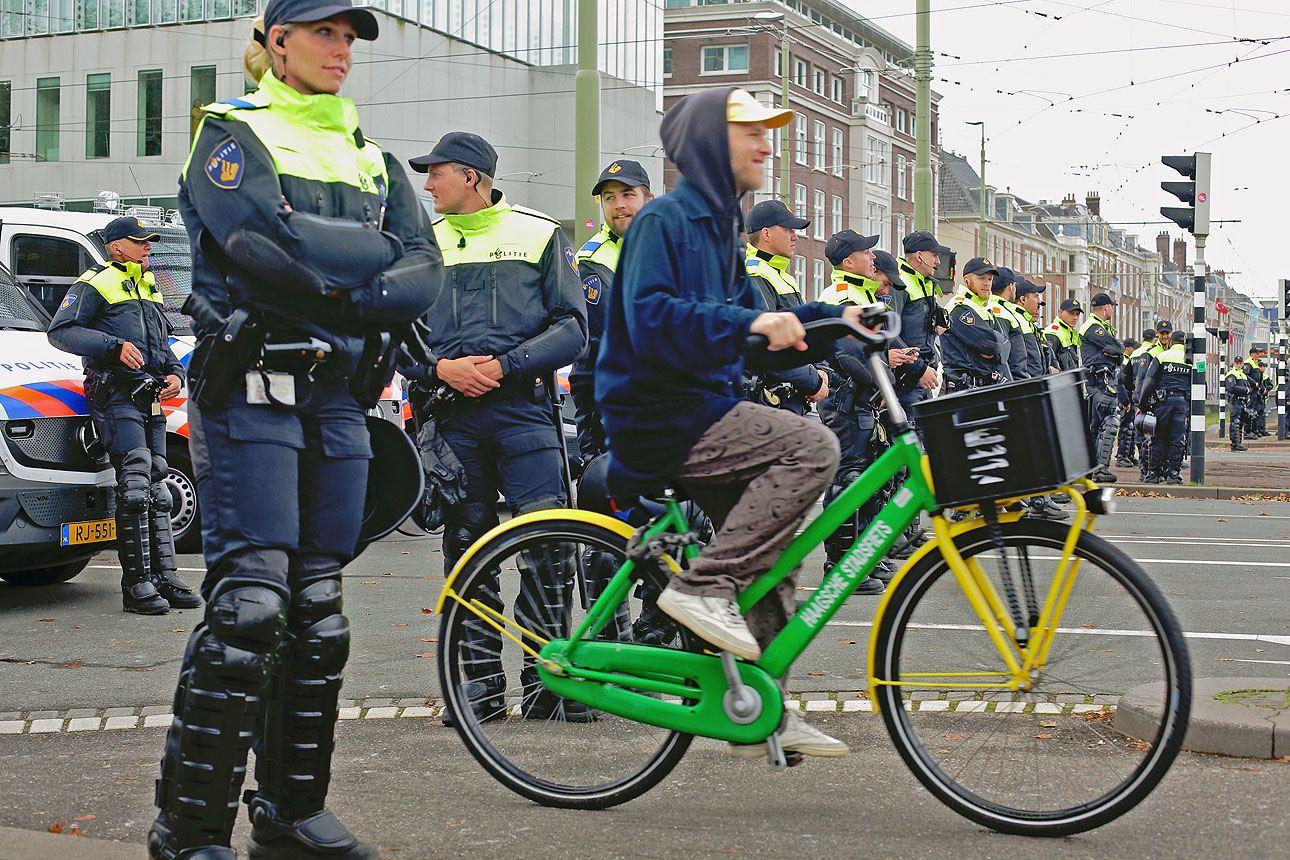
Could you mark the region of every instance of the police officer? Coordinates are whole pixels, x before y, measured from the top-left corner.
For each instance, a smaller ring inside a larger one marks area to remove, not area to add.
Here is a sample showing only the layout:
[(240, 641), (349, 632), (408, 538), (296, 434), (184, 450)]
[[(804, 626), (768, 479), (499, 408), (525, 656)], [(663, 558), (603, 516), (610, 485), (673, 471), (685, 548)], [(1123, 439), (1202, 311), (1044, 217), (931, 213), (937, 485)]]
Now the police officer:
[[(1130, 352), (1126, 352), (1128, 359), (1128, 367), (1122, 374), (1128, 384), (1132, 399), (1131, 407), (1126, 416), (1131, 420), (1128, 431), (1131, 436), (1132, 452), (1137, 452), (1137, 463), (1140, 469), (1140, 476), (1144, 481), (1150, 473), (1149, 461), (1150, 453), (1149, 440), (1138, 428), (1137, 415), (1147, 413), (1149, 409), (1138, 397), (1137, 391), (1140, 386), (1146, 368), (1153, 357), (1151, 349), (1157, 345), (1158, 335), (1156, 329), (1144, 329), (1142, 343)], [(1117, 457), (1117, 465), (1127, 467), (1133, 465), (1132, 457)], [(1122, 425), (1122, 435), (1125, 429)]]
[(1154, 434), (1150, 439), (1151, 454), (1142, 460), (1150, 466), (1144, 482), (1154, 484), (1162, 483), (1181, 484), (1182, 442), (1185, 438), (1190, 412), (1190, 393), (1192, 377), (1192, 365), (1187, 361), (1185, 352), (1186, 334), (1179, 332), (1172, 334), (1170, 346), (1157, 355), (1149, 357), (1140, 374), (1135, 392), (1135, 400), (1145, 410), (1149, 409), (1156, 420)]
[(890, 305), (902, 319), (901, 340), (908, 348), (919, 348), (919, 359), (896, 368), (897, 390), (900, 401), (908, 409), (928, 396), (941, 385), (936, 372), (939, 361), (936, 349), (937, 339), (947, 326), (945, 312), (939, 302), (944, 293), (933, 276), (940, 264), (942, 254), (951, 254), (951, 249), (940, 244), (929, 231), (914, 231), (902, 240), (904, 256), (897, 260), (901, 280), (905, 289), (894, 288), (890, 295)]
[(1069, 298), (1061, 302), (1055, 319), (1045, 330), (1045, 338), (1052, 354), (1056, 360), (1059, 371), (1066, 371), (1080, 366), (1080, 336), (1077, 328), (1080, 317), (1084, 311), (1077, 299)]
[[(496, 504), (499, 491), (514, 516), (569, 504), (560, 422), (553, 413), (554, 371), (580, 357), (587, 344), (586, 302), (571, 250), (555, 218), (510, 204), (493, 183), (498, 158), (493, 146), (477, 134), (453, 131), (441, 137), (429, 154), (409, 160), (414, 170), (428, 174), (425, 189), (434, 197), (434, 233), (444, 253), (445, 290), (426, 316), (435, 377), (460, 395), (439, 420), (439, 432), (465, 468), (465, 500), (445, 508), (443, 548), (445, 576), (473, 542), (499, 523)], [(567, 622), (569, 579), (549, 566), (524, 565), (516, 615), (552, 630)], [(500, 664), (501, 636), (481, 623), (473, 629), (480, 657), (470, 665), (475, 675), (466, 691), (480, 720), (504, 716), (505, 677)], [(582, 720), (594, 718), (584, 705), (555, 698), (541, 683), (531, 660), (521, 672), (523, 713), (528, 718)]]
[(1015, 289), (1014, 314), (1020, 322), (1026, 354), (1026, 370), (1029, 376), (1036, 377), (1056, 372), (1054, 361), (1049, 355), (1046, 339), (1041, 332), (1037, 322), (1041, 309), (1044, 305), (1042, 298), (1043, 287), (1024, 277), (1018, 277)]
[(606, 450), (603, 426), (595, 409), (593, 384), (594, 368), (604, 327), (604, 310), (617, 266), (622, 240), (636, 213), (654, 196), (650, 189), (650, 178), (644, 167), (636, 161), (619, 159), (605, 167), (592, 190), (600, 205), (604, 218), (603, 226), (577, 251), (576, 258), (586, 304), (588, 343), (586, 351), (574, 364), (569, 375), (570, 393), (574, 401), (579, 450), (583, 465)]
[(1265, 376), (1257, 357), (1257, 348), (1251, 348), (1249, 357), (1245, 363), (1245, 371), (1251, 386), (1251, 391), (1247, 401), (1246, 418), (1246, 433), (1251, 438), (1259, 438), (1267, 433), (1261, 429), (1265, 407), (1264, 393), (1265, 383)]
[[(858, 478), (874, 459), (874, 435), (878, 418), (874, 403), (878, 388), (862, 352), (843, 341), (832, 361), (839, 380), (832, 393), (818, 404), (821, 420), (837, 435), (841, 450), (841, 459), (833, 481), (825, 495), (826, 505)], [(825, 244), (825, 255), (834, 265), (832, 282), (818, 300), (831, 304), (871, 304), (879, 300), (878, 291), (883, 288), (875, 261), (878, 236), (862, 236), (850, 229), (834, 234)], [(825, 540), (826, 573), (836, 564), (869, 524), (884, 502), (876, 496)], [(886, 582), (894, 576), (895, 569), (885, 559), (856, 589), (856, 594), (882, 594)]]
[(1128, 336), (1123, 343), (1124, 351), (1117, 374), (1117, 396), (1121, 411), (1120, 423), (1117, 435), (1116, 464), (1120, 466), (1132, 467), (1138, 465), (1134, 447), (1134, 429), (1133, 425), (1134, 411), (1133, 403), (1135, 382), (1130, 362), (1132, 354), (1142, 345), (1136, 340)]
[(1253, 387), (1245, 371), (1244, 365), (1239, 358), (1228, 371), (1223, 381), (1229, 408), (1229, 419), (1228, 424), (1231, 451), (1244, 451), (1249, 449), (1243, 443), (1244, 418), (1248, 399)]
[(184, 657), (156, 793), (160, 813), (148, 835), (148, 851), (153, 860), (233, 860), (229, 846), (250, 744), (255, 743), (257, 789), (243, 794), (252, 822), (248, 854), (258, 860), (320, 856), (360, 860), (377, 856), (376, 848), (359, 842), (326, 807), (339, 690), (349, 649), (349, 625), (342, 612), (341, 568), (358, 551), (371, 446), (365, 413), (387, 381), (363, 356), (392, 360), (390, 330), (411, 323), (427, 308), (440, 288), (439, 256), (402, 168), (359, 130), (353, 103), (337, 96), (352, 62), (352, 42), (377, 38), (375, 16), (342, 0), (270, 0), (244, 56), (248, 77), (261, 80), (257, 91), (207, 107), (180, 184), (179, 204), (193, 249), (193, 295), (185, 305), (200, 340), (190, 363), (190, 441), (203, 514), (206, 614), (191, 636)]
[[(752, 283), (758, 290), (765, 308), (770, 311), (784, 311), (804, 303), (794, 276), (789, 273), (797, 240), (797, 231), (809, 227), (810, 221), (794, 216), (783, 202), (768, 199), (753, 206), (746, 219), (747, 241), (745, 267)], [(828, 395), (828, 374), (824, 369), (807, 365), (749, 380), (749, 395), (753, 401), (790, 410), (799, 415), (806, 413), (809, 403), (816, 403)]]
[(992, 315), (996, 327), (1003, 334), (1007, 344), (1001, 366), (1009, 380), (1029, 379), (1028, 356), (1023, 334), (1021, 321), (1014, 312), (1012, 300), (1016, 294), (1017, 275), (1009, 268), (1001, 266), (991, 283), (991, 294), (987, 302), (987, 309)]
[(950, 301), (947, 310), (950, 325), (941, 338), (941, 344), (947, 393), (999, 383), (1005, 379), (1003, 364), (1006, 345), (1005, 335), (996, 328), (988, 305), (991, 295), (991, 285), (999, 270), (987, 259), (975, 256), (962, 269), (963, 287)]
[(1256, 424), (1260, 436), (1269, 435), (1266, 424), (1267, 403), (1274, 401), (1273, 393), (1275, 386), (1272, 373), (1270, 373), (1266, 364), (1263, 359), (1257, 359), (1256, 363), (1262, 376), (1262, 380), (1259, 387), (1259, 406)]
[(1096, 293), (1091, 300), (1091, 313), (1079, 330), (1081, 364), (1089, 370), (1090, 424), (1095, 439), (1097, 467), (1091, 476), (1093, 480), (1109, 483), (1119, 479), (1109, 468), (1120, 417), (1118, 394), (1118, 371), (1125, 351), (1110, 320), (1112, 307), (1118, 304), (1106, 293)]
[(102, 235), (112, 262), (87, 270), (68, 290), (49, 327), (48, 339), (55, 347), (84, 357), (86, 395), (95, 432), (106, 446), (117, 477), (116, 498), (117, 547), (122, 570), (122, 598), (124, 611), (149, 615), (164, 614), (171, 608), (194, 608), (201, 605), (200, 597), (177, 576), (170, 524), (171, 494), (161, 482), (169, 472), (166, 460), (166, 420), (159, 402), (179, 394), (184, 370), (168, 344), (172, 327), (163, 313), (164, 299), (149, 268), (150, 242), (160, 236), (147, 230), (133, 217), (124, 216), (109, 222)]

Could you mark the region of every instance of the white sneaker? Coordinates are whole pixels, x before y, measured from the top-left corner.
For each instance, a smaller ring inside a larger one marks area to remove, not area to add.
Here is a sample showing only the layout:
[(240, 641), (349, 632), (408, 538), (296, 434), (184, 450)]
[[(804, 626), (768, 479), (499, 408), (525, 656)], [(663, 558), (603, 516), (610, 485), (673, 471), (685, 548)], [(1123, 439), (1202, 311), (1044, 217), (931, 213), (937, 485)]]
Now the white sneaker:
[(761, 655), (761, 650), (748, 628), (745, 620), (734, 602), (722, 598), (697, 595), (680, 592), (669, 587), (664, 589), (657, 602), (658, 608), (707, 642), (747, 660), (757, 660)]
[[(784, 728), (780, 731), (780, 742), (785, 753), (794, 752), (803, 755), (821, 757), (839, 757), (848, 755), (850, 751), (847, 744), (816, 729), (804, 720), (796, 710), (788, 710)], [(768, 755), (768, 745), (765, 741), (755, 744), (739, 744), (729, 743), (726, 748), (732, 757), (744, 759), (759, 758)]]

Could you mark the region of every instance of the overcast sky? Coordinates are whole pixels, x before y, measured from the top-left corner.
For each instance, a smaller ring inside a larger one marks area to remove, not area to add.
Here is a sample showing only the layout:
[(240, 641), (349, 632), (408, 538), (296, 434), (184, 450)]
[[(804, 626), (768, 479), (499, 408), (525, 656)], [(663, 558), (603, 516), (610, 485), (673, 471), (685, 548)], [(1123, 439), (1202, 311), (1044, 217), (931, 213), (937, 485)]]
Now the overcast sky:
[[(1212, 225), (1205, 255), (1210, 268), (1235, 272), (1228, 282), (1256, 299), (1277, 295), (1277, 278), (1290, 278), (1290, 167), (1285, 156), (1290, 147), (1290, 109), (1290, 3), (1277, 0), (932, 0), (933, 88), (940, 93), (940, 143), (978, 165), (981, 131), (965, 121), (986, 121), (987, 183), (1034, 202), (1099, 192), (1103, 217), (1111, 222), (1162, 221), (1160, 205), (1183, 205), (1158, 187), (1161, 181), (1183, 179), (1159, 161), (1161, 154), (1213, 153), (1211, 220), (1239, 219), (1241, 223)], [(842, 0), (911, 45), (916, 42), (915, 0)], [(1171, 224), (1124, 225), (1146, 247), (1154, 250), (1156, 233), (1166, 228), (1176, 237), (1182, 230)], [(1189, 263), (1195, 260), (1189, 235)]]

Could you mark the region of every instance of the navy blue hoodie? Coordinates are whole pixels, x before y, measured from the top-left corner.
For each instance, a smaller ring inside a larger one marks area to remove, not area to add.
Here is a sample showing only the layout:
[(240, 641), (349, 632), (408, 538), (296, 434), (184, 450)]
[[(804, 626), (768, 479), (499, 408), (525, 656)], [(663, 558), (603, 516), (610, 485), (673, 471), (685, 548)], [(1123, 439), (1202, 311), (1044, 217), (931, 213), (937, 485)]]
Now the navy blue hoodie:
[[(738, 388), (743, 366), (742, 347), (753, 320), (765, 309), (743, 266), (742, 214), (731, 167), (726, 106), (732, 87), (700, 92), (682, 99), (666, 115), (659, 130), (665, 150), (684, 176), (675, 190), (646, 204), (634, 219), (624, 243), (609, 300), (600, 355), (596, 363), (595, 396), (602, 415), (612, 460), (609, 477), (611, 493), (628, 497), (658, 487), (686, 458), (697, 439), (739, 402)], [(803, 322), (841, 314), (841, 307), (812, 303), (791, 309)]]

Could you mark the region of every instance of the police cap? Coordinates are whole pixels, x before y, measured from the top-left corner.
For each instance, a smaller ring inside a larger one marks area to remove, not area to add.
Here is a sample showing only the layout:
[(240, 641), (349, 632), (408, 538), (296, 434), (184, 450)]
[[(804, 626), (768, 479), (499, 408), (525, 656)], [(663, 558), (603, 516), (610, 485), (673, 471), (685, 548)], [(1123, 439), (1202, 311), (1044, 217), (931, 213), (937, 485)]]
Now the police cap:
[(130, 216), (121, 216), (112, 221), (103, 229), (103, 240), (105, 245), (123, 239), (131, 239), (135, 241), (152, 241), (159, 238), (159, 234), (145, 229), (139, 220)]
[(1156, 325), (1156, 332), (1170, 332), (1173, 328), (1171, 323), (1167, 320), (1159, 320)]
[(449, 132), (437, 141), (429, 154), (408, 160), (409, 165), (418, 173), (427, 173), (430, 165), (442, 163), (455, 163), (478, 170), (490, 177), (494, 176), (498, 157), (494, 148), (481, 136), (467, 132)]
[(367, 9), (355, 8), (350, 0), (270, 0), (264, 11), (264, 31), (255, 33), (262, 46), (268, 33), (273, 26), (291, 23), (307, 23), (320, 21), (339, 15), (346, 15), (361, 40), (375, 40), (379, 34), (378, 24), (373, 14)]
[(749, 235), (767, 227), (784, 226), (794, 230), (804, 229), (809, 226), (810, 221), (793, 215), (785, 204), (778, 200), (768, 200), (759, 203), (752, 207), (747, 218), (746, 225)]
[(914, 231), (904, 238), (902, 244), (905, 254), (911, 254), (920, 251), (928, 251), (940, 254), (950, 254), (950, 249), (938, 243), (932, 233), (928, 231)]
[(999, 265), (996, 269), (996, 274), (991, 285), (992, 292), (1001, 292), (1008, 286), (1017, 282), (1017, 275), (1008, 267)]
[(842, 261), (857, 251), (870, 250), (878, 243), (880, 237), (876, 235), (865, 237), (850, 229), (846, 229), (837, 233), (830, 237), (825, 246), (825, 255), (834, 266), (840, 265)]
[(1172, 332), (1171, 339), (1171, 343), (1176, 344), (1185, 344), (1187, 339), (1187, 333), (1183, 331)]
[(649, 190), (650, 182), (648, 173), (640, 163), (630, 160), (617, 160), (604, 168), (592, 190), (593, 196), (599, 196), (604, 186), (611, 181), (620, 182), (629, 187), (642, 186)]
[(1143, 333), (1143, 340), (1145, 341), (1154, 340), (1157, 336), (1157, 332), (1153, 329), (1145, 329)]
[(965, 264), (962, 270), (962, 275), (991, 273), (997, 275), (999, 271), (987, 258), (981, 257), (974, 257)]
[(1019, 298), (1025, 295), (1033, 293), (1042, 293), (1045, 287), (1037, 284), (1022, 276), (1017, 276), (1017, 286), (1016, 297)]
[(1115, 300), (1106, 293), (1098, 293), (1092, 297), (1091, 304), (1093, 308), (1109, 305), (1113, 306), (1118, 304)]
[(900, 276), (898, 265), (895, 257), (886, 251), (880, 250), (874, 250), (875, 258), (874, 262), (876, 269), (886, 275), (890, 281), (893, 289), (903, 290), (907, 288)]
[(1062, 301), (1060, 305), (1060, 310), (1070, 312), (1082, 313), (1085, 311), (1076, 299), (1069, 298)]

